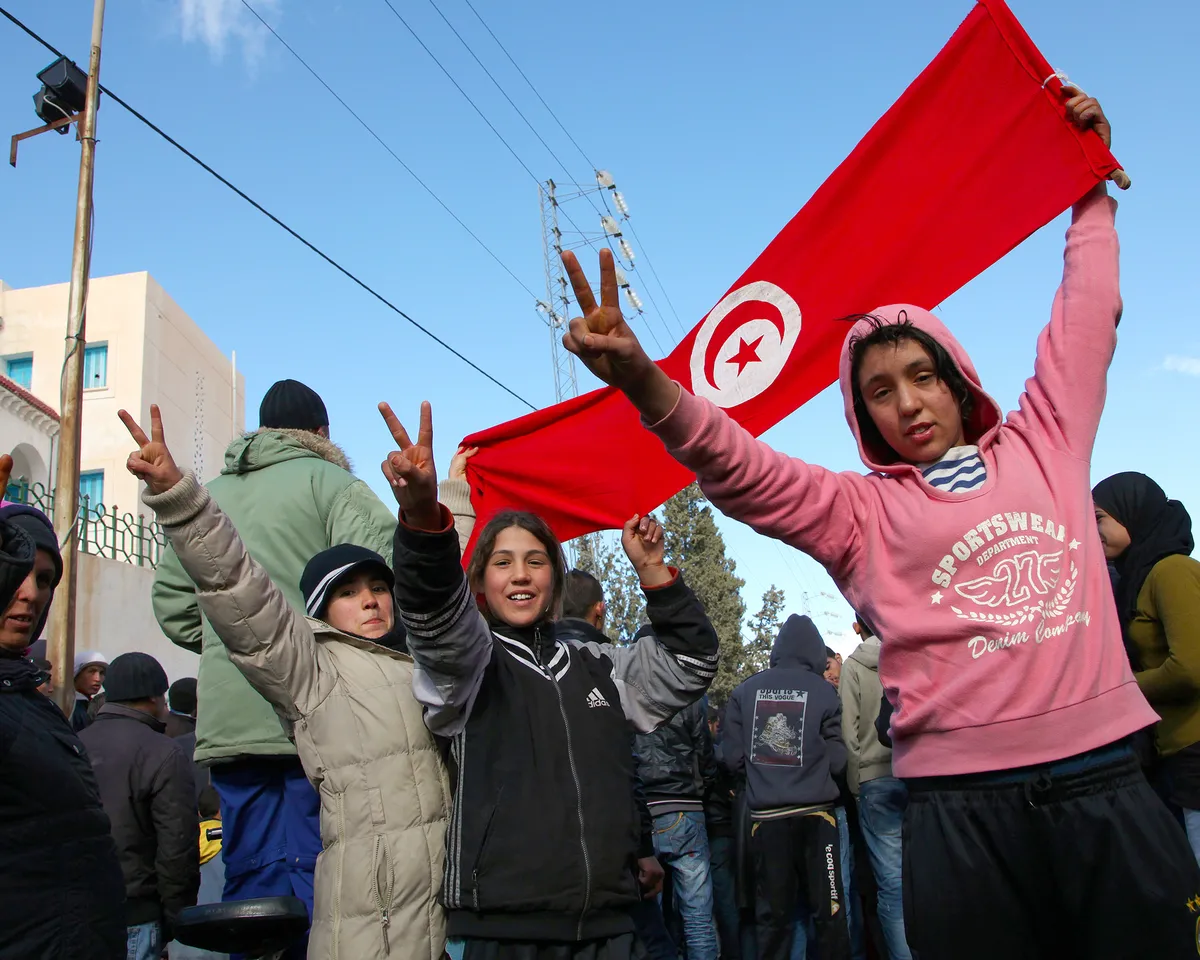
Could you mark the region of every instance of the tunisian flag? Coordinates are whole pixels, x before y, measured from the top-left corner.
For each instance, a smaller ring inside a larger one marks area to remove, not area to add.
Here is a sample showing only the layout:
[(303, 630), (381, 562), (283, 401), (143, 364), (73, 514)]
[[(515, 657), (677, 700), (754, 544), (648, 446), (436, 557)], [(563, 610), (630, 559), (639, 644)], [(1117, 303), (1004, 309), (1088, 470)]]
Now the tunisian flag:
[[(847, 325), (838, 319), (888, 303), (907, 302), (930, 307), (937, 305), (1120, 167), (1094, 131), (1080, 132), (1067, 116), (1061, 81), (1002, 0), (980, 0), (943, 49), (705, 317), (659, 365), (683, 386), (721, 406), (750, 432), (759, 436), (834, 381)], [(466, 467), (473, 505), (481, 522), (510, 506), (540, 514), (563, 540), (620, 525), (630, 516), (659, 506), (693, 479), (640, 424), (638, 415), (623, 394), (607, 387), (477, 433), (462, 442), (481, 449)], [(963, 110), (964, 90), (982, 91), (984, 109)]]

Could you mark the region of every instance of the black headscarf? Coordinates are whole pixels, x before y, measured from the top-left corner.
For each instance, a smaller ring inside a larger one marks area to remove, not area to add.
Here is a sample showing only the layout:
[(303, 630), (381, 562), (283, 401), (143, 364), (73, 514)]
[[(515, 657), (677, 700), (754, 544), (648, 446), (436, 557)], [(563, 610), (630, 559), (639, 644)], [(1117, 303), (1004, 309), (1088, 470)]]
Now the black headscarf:
[(1098, 483), (1092, 492), (1094, 503), (1124, 526), (1130, 535), (1131, 545), (1113, 562), (1117, 575), (1114, 592), (1127, 648), (1129, 623), (1135, 615), (1138, 595), (1152, 568), (1163, 558), (1176, 554), (1190, 555), (1194, 548), (1191, 519), (1182, 502), (1169, 499), (1156, 482), (1141, 472), (1124, 472), (1112, 476)]

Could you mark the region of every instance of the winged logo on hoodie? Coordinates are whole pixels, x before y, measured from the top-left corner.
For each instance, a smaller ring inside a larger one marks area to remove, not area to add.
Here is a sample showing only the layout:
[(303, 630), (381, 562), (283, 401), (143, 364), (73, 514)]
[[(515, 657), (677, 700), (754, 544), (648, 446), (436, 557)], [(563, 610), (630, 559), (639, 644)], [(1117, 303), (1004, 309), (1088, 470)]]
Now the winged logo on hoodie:
[(985, 575), (954, 586), (955, 591), (965, 598), (985, 607), (1014, 606), (1028, 603), (1051, 592), (1057, 585), (1062, 563), (1063, 550), (1044, 555), (1034, 549), (1000, 559), (994, 566), (990, 575)]

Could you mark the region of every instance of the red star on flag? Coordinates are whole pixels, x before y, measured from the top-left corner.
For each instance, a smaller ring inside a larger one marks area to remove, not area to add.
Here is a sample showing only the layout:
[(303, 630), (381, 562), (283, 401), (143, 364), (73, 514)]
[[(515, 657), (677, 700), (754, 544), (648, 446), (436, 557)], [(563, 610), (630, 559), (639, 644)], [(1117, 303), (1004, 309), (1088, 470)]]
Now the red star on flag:
[(727, 363), (734, 363), (738, 364), (737, 374), (740, 375), (748, 364), (754, 362), (762, 362), (757, 353), (757, 348), (765, 337), (761, 336), (749, 343), (744, 338), (740, 338), (740, 346), (738, 352), (726, 360)]

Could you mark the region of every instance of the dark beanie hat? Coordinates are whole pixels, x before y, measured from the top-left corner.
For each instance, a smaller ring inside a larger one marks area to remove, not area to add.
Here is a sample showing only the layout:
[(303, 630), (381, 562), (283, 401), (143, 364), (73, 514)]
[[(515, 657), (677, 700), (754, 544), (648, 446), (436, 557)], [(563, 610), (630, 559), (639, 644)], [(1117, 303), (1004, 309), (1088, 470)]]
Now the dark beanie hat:
[(305, 609), (308, 616), (318, 618), (323, 617), (326, 598), (330, 589), (339, 581), (358, 568), (365, 566), (377, 567), (390, 588), (395, 586), (394, 575), (381, 555), (362, 546), (351, 544), (341, 544), (329, 548), (315, 555), (307, 564), (301, 578), (300, 587), (305, 603)]
[(150, 699), (166, 693), (169, 685), (167, 676), (163, 668), (155, 658), (143, 652), (132, 652), (119, 655), (109, 664), (104, 683), (104, 691), (107, 702), (119, 702)]
[(296, 380), (286, 379), (277, 382), (270, 387), (260, 405), (259, 418), (260, 428), (300, 429), (314, 432), (322, 427), (328, 427), (329, 421), (325, 406), (319, 395), (306, 385)]
[(0, 508), (0, 518), (23, 532), (32, 539), (36, 548), (46, 551), (53, 559), (55, 566), (54, 587), (58, 585), (63, 573), (63, 566), (57, 537), (50, 519), (37, 508), (23, 504), (11, 503)]
[(168, 704), (170, 709), (177, 713), (188, 715), (195, 715), (197, 706), (197, 679), (192, 677), (184, 677), (171, 684), (168, 693)]

